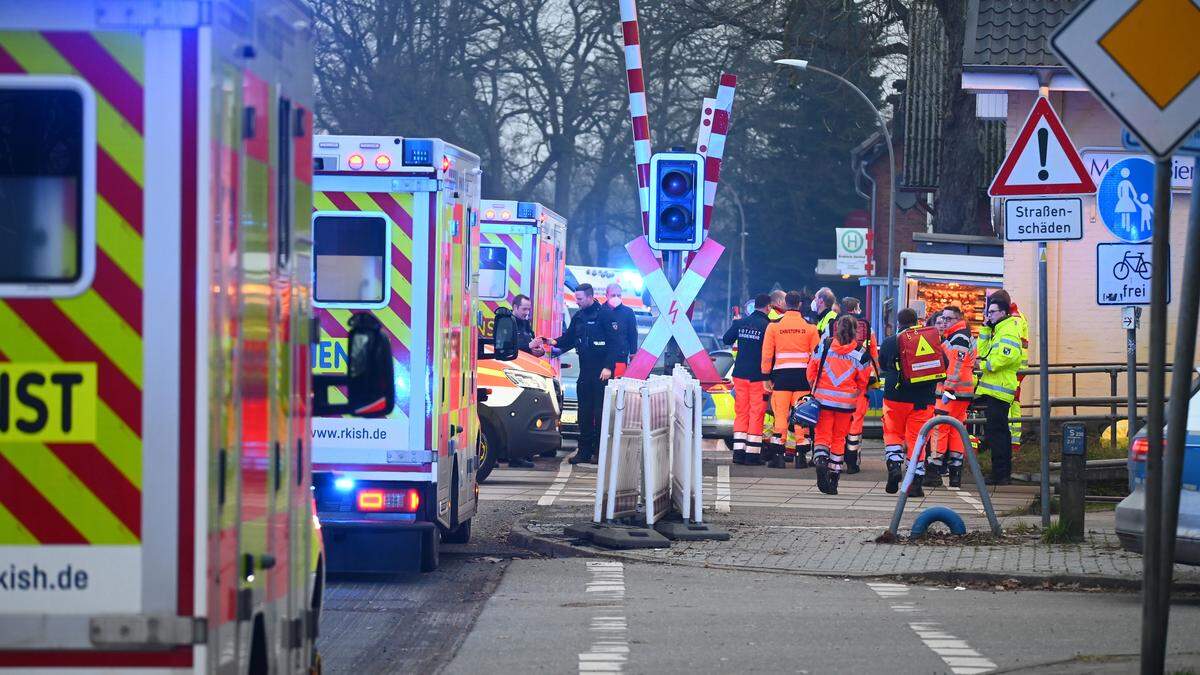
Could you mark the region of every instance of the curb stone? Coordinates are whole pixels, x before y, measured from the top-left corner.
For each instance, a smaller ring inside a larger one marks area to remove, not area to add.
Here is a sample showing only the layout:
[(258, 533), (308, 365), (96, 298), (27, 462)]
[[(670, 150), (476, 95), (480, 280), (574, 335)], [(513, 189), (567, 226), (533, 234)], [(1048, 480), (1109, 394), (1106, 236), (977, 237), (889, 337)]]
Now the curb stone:
[[(1141, 580), (1121, 577), (1061, 574), (1049, 575), (1033, 575), (1025, 573), (1014, 573), (938, 570), (926, 572), (905, 572), (895, 573), (795, 570), (657, 558), (626, 551), (601, 549), (586, 545), (577, 545), (565, 540), (533, 532), (528, 529), (529, 521), (518, 521), (510, 531), (509, 543), (551, 557), (603, 557), (648, 563), (723, 570), (792, 575), (834, 579), (879, 580), (895, 580), (917, 583), (1002, 585), (1016, 580), (1019, 585), (1011, 590), (1035, 590), (1056, 591), (1076, 589), (1043, 588), (1047, 581), (1051, 586), (1078, 585), (1082, 588), (1100, 588), (1107, 591), (1136, 592), (1141, 591)], [(1200, 582), (1184, 582), (1174, 581), (1173, 592), (1200, 595)]]

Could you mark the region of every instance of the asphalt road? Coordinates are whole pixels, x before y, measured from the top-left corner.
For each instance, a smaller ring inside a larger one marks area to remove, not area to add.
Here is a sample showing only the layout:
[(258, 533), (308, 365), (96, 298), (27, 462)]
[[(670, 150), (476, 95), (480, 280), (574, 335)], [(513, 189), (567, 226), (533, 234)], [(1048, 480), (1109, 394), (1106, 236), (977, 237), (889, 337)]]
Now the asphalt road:
[[(539, 460), (535, 473), (499, 469), (487, 485), (470, 545), (443, 545), (440, 570), (428, 575), (330, 579), (318, 642), (327, 673), (730, 672), (982, 673), (987, 672), (1136, 672), (1141, 607), (1137, 594), (972, 590), (652, 564), (589, 558), (544, 559), (506, 543), (510, 526), (522, 517), (555, 518), (589, 509), (568, 488), (548, 504), (562, 461)], [(1181, 600), (1172, 612), (1169, 671), (1200, 672), (1200, 601)]]

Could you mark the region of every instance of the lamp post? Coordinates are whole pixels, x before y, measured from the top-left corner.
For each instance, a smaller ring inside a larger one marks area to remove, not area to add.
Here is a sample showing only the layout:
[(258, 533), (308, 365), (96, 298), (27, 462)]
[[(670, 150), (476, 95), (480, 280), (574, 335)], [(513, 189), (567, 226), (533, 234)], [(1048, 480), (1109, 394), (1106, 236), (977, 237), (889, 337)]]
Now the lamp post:
[(832, 78), (851, 88), (870, 108), (875, 114), (887, 147), (890, 167), (889, 174), (887, 278), (887, 283), (884, 300), (885, 304), (890, 299), (895, 306), (893, 263), (895, 215), (895, 180), (896, 166), (892, 141), (884, 118), (874, 104), (859, 87), (841, 76), (825, 69), (811, 65), (804, 59), (777, 59), (774, 63), (796, 68), (802, 71), (816, 72)]

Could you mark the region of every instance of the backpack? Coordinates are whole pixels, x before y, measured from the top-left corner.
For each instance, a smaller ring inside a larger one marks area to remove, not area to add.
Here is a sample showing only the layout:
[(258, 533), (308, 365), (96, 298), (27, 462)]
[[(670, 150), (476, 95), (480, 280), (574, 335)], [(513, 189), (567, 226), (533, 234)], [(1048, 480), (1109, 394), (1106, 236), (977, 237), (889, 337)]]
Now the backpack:
[(857, 319), (856, 348), (861, 349), (866, 349), (870, 340), (870, 324), (864, 319)]
[(941, 346), (941, 339), (936, 327), (915, 327), (903, 331), (897, 335), (901, 381), (909, 384), (935, 382), (946, 378), (947, 374)]

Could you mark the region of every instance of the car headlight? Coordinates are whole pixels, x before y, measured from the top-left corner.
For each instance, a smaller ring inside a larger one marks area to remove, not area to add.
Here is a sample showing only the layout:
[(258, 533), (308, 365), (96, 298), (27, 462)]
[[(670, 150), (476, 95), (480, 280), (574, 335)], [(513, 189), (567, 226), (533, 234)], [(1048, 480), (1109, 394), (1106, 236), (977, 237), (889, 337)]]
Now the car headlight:
[(506, 377), (515, 385), (523, 388), (540, 390), (552, 394), (553, 392), (552, 382), (549, 378), (525, 371), (514, 369), (507, 369), (505, 372)]

